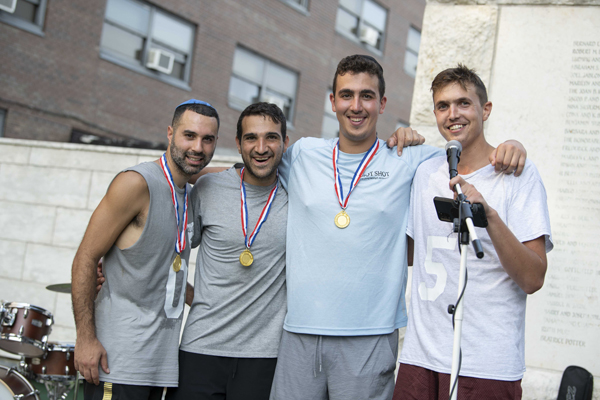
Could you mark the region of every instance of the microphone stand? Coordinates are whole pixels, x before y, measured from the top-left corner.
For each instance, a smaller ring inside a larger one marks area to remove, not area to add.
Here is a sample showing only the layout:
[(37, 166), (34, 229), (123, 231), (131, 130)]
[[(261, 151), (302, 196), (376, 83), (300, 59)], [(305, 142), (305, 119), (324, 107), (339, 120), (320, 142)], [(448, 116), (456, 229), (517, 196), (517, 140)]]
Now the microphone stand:
[(462, 300), (465, 290), (467, 275), (467, 253), (470, 236), (471, 237), (474, 250), (477, 258), (481, 259), (484, 255), (482, 246), (475, 231), (471, 206), (458, 184), (454, 188), (458, 195), (457, 197), (459, 204), (459, 218), (454, 219), (454, 231), (458, 232), (459, 248), (461, 256), (458, 287), (458, 295), (456, 305), (449, 305), (448, 312), (453, 315), (454, 335), (452, 363), (449, 394), (451, 400), (457, 400), (458, 384), (458, 374), (460, 369), (461, 359), (461, 349), (460, 349), (462, 330), (463, 312), (463, 304)]

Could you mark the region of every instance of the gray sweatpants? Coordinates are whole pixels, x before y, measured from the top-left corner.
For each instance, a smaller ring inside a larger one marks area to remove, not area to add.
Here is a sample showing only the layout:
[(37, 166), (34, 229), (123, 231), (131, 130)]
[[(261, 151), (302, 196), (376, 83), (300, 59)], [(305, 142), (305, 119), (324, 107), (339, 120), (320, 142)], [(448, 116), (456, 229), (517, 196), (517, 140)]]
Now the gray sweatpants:
[(394, 388), (394, 371), (396, 366), (398, 349), (398, 330), (386, 335), (360, 336), (323, 336), (291, 333), (284, 330), (280, 346), (276, 370), (269, 400), (359, 400), (372, 399), (391, 400)]

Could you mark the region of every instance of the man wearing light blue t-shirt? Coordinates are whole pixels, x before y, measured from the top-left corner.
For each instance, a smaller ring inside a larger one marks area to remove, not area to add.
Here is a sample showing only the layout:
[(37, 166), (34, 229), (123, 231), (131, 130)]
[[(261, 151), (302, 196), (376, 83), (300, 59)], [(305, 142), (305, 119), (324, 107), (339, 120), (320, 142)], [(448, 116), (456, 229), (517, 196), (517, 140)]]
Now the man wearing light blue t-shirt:
[[(330, 98), (340, 125), (340, 139), (304, 138), (292, 145), (284, 155), (279, 170), (282, 184), (288, 192), (288, 213), (286, 269), (288, 308), (271, 397), (278, 400), (303, 399), (391, 399), (394, 386), (394, 372), (397, 356), (398, 328), (406, 325), (407, 319), (404, 295), (406, 284), (406, 232), (411, 183), (418, 165), (425, 160), (443, 154), (440, 149), (424, 146), (405, 148), (401, 155), (377, 137), (376, 123), (386, 104), (383, 70), (373, 57), (355, 55), (344, 58), (338, 65)], [(516, 163), (508, 170), (514, 170)]]

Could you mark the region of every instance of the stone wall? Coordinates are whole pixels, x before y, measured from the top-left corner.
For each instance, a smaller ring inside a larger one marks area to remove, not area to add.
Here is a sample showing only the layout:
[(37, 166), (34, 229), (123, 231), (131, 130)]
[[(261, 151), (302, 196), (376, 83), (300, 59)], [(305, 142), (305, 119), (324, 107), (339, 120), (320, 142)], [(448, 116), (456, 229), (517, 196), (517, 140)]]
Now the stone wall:
[(596, 0), (550, 1), (539, 0), (531, 1), (462, 1), (446, 0), (441, 2), (429, 1), (425, 11), (423, 32), (411, 114), (411, 125), (425, 135), (429, 144), (443, 146), (445, 142), (437, 130), (429, 87), (436, 74), (460, 62), (477, 70), (487, 87), (494, 108), (485, 127), (486, 138), (494, 146), (510, 138), (522, 141), (541, 174), (546, 186), (555, 248), (548, 256), (548, 271), (544, 288), (528, 298), (526, 333), (526, 373), (523, 381), (524, 399), (556, 399), (562, 372), (568, 365), (579, 365), (589, 370), (597, 378), (594, 399), (600, 399), (600, 343), (597, 336), (600, 331), (600, 238), (600, 190), (600, 39), (600, 2)]
[[(0, 301), (28, 303), (44, 308), (53, 314), (55, 321), (50, 337), (50, 341), (64, 341), (74, 343), (76, 337), (70, 295), (52, 292), (44, 288), (51, 284), (70, 282), (72, 261), (93, 211), (99, 203), (116, 173), (129, 166), (159, 158), (162, 152), (158, 151), (9, 139), (0, 139)], [(234, 158), (215, 157), (210, 166), (229, 166), (240, 160)], [(189, 279), (193, 281), (193, 267)], [(196, 251), (190, 256), (195, 260)]]

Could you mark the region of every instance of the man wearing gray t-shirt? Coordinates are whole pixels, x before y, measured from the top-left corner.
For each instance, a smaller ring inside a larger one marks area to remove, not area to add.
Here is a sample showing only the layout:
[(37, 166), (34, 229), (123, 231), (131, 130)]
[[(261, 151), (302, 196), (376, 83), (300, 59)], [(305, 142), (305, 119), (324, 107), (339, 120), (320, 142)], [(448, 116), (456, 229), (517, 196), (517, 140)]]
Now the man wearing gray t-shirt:
[(462, 357), (457, 388), (458, 399), (473, 400), (495, 398), (517, 400), (521, 398), (521, 380), (524, 370), (524, 334), (526, 297), (542, 287), (547, 267), (546, 253), (553, 248), (545, 190), (540, 175), (531, 161), (527, 160), (519, 177), (496, 173), (488, 163), (488, 157), (495, 149), (484, 138), (483, 125), (492, 111), (484, 84), (472, 70), (461, 65), (439, 73), (432, 83), (434, 110), (439, 131), (445, 139), (459, 141), (462, 146), (457, 176), (448, 182), (448, 164), (445, 156), (430, 159), (419, 166), (413, 180), (407, 233), (409, 237), (409, 265), (414, 250), (414, 259), (411, 302), (407, 328), (393, 400), (425, 400), (448, 399), (453, 346), (453, 331), (452, 316), (447, 313), (448, 304), (455, 304), (458, 288), (460, 256), (457, 246), (457, 233), (451, 233), (453, 225), (438, 220), (432, 199), (436, 196), (451, 197), (453, 188), (458, 184), (469, 201), (483, 205), (488, 223), (487, 228), (475, 228), (486, 256), (478, 260), (470, 248), (466, 255), (469, 267), (468, 282), (462, 300), (464, 307), (461, 348)]
[(246, 108), (239, 117), (236, 141), (245, 166), (203, 176), (197, 181), (190, 195), (194, 216), (190, 221), (193, 226), (193, 246), (200, 245), (196, 266), (194, 300), (184, 329), (179, 355), (179, 388), (168, 390), (167, 399), (265, 399), (269, 396), (286, 309), (285, 254), (287, 214), (287, 192), (279, 184), (277, 168), (288, 143), (285, 116), (275, 104), (255, 103)]

